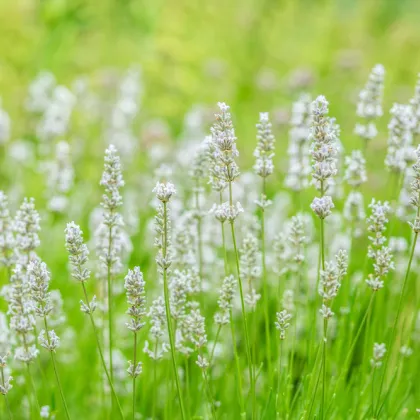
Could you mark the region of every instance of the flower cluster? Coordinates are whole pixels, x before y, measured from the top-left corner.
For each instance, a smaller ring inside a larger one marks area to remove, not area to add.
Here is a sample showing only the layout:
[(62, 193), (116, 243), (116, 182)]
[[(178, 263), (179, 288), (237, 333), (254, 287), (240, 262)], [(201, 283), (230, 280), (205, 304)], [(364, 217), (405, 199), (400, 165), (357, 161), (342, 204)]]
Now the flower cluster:
[(224, 325), (230, 323), (230, 312), (232, 308), (233, 304), (233, 299), (235, 294), (235, 290), (237, 282), (233, 275), (231, 275), (224, 278), (219, 294), (218, 302), (219, 311), (215, 314), (214, 319), (216, 324), (220, 325)]
[(359, 186), (367, 181), (366, 168), (365, 169), (366, 162), (361, 151), (359, 150), (353, 150), (350, 156), (346, 156), (345, 161), (345, 165), (346, 167), (345, 171), (344, 180), (351, 186), (355, 188)]
[(312, 173), (313, 181), (317, 189), (323, 194), (326, 190), (328, 186), (325, 182), (329, 181), (331, 186), (331, 178), (337, 174), (336, 161), (336, 156), (338, 152), (336, 144), (337, 140), (337, 132), (332, 121), (328, 116), (328, 102), (324, 96), (319, 96), (312, 104), (312, 119), (310, 131), (311, 148), (310, 150), (312, 157)]
[(35, 257), (34, 251), (40, 244), (38, 233), (40, 230), (40, 217), (35, 208), (35, 202), (33, 198), (28, 199), (26, 197), (16, 214), (13, 226), (16, 240), (16, 249), (18, 250), (20, 262), (25, 265), (29, 264), (30, 259)]
[(417, 210), (416, 216), (414, 222), (409, 222), (410, 226), (415, 233), (420, 233), (420, 146), (416, 149), (417, 160), (413, 167), (414, 178), (411, 183), (411, 187), (410, 204), (414, 206)]
[(387, 215), (391, 210), (387, 201), (383, 203), (372, 198), (372, 203), (368, 206), (371, 210), (371, 215), (367, 218), (368, 230), (373, 234), (367, 238), (371, 241), (368, 250), (368, 257), (374, 260), (374, 274), (370, 274), (366, 282), (373, 291), (376, 291), (384, 287), (383, 278), (387, 275), (389, 271), (394, 269), (393, 257), (390, 248), (385, 245), (386, 241), (384, 234), (388, 222)]
[(311, 100), (310, 96), (306, 94), (302, 94), (297, 101), (293, 104), (291, 120), (290, 119), (291, 128), (289, 132), (289, 145), (288, 149), (289, 161), (289, 169), (285, 181), (285, 185), (295, 191), (300, 191), (308, 187), (309, 183), (309, 176), (311, 172), (310, 166), (309, 147), (309, 138), (311, 118)]
[(0, 263), (7, 267), (11, 267), (15, 260), (14, 249), (16, 244), (13, 229), (13, 225), (8, 206), (8, 198), (3, 191), (0, 191)]
[(281, 340), (284, 340), (286, 336), (286, 331), (290, 326), (290, 321), (292, 317), (292, 315), (285, 309), (281, 311), (276, 313), (276, 317), (275, 326), (278, 331), (279, 331), (279, 335)]
[(378, 368), (382, 366), (382, 361), (386, 353), (386, 347), (385, 343), (374, 343), (373, 352), (373, 357), (370, 361), (373, 368)]
[(406, 152), (411, 150), (412, 144), (412, 131), (414, 124), (411, 105), (394, 104), (390, 112), (392, 116), (391, 120), (388, 126), (389, 132), (387, 154), (385, 160), (385, 165), (391, 172), (402, 173), (406, 167), (406, 161), (408, 153)]
[(417, 82), (416, 84), (413, 98), (410, 101), (410, 106), (412, 107), (413, 119), (414, 119), (413, 124), (413, 131), (414, 135), (416, 135), (420, 134), (420, 74), (419, 72)]
[(377, 136), (377, 131), (374, 120), (382, 116), (383, 112), (382, 107), (382, 98), (383, 94), (385, 70), (383, 66), (378, 64), (372, 69), (367, 82), (363, 90), (359, 94), (359, 100), (357, 104), (357, 110), (356, 112), (358, 116), (365, 120), (365, 123), (358, 123), (355, 127), (355, 133), (367, 142)]
[(239, 252), (240, 254), (240, 274), (242, 279), (247, 282), (248, 290), (245, 296), (245, 301), (249, 306), (251, 311), (254, 311), (258, 300), (260, 299), (260, 295), (256, 291), (256, 282), (260, 279), (261, 275), (260, 256), (258, 242), (257, 238), (251, 233), (247, 233), (242, 243), (242, 246)]
[(102, 223), (95, 233), (100, 260), (102, 262), (104, 274), (110, 266), (112, 273), (117, 273), (121, 271), (122, 230), (123, 222), (122, 215), (117, 211), (122, 205), (122, 198), (120, 190), (124, 185), (121, 168), (120, 159), (117, 153), (117, 149), (111, 144), (105, 152), (104, 169), (100, 183), (104, 187), (105, 191), (102, 197), (103, 217)]
[(257, 146), (254, 152), (254, 156), (257, 158), (254, 167), (255, 172), (261, 177), (265, 178), (272, 174), (274, 169), (273, 161), (274, 153), (274, 147), (275, 139), (272, 133), (272, 125), (269, 119), (268, 113), (260, 113), (259, 123), (256, 125), (257, 129)]
[(320, 271), (320, 278), (319, 293), (323, 300), (322, 308), (320, 311), (324, 318), (331, 318), (334, 314), (331, 309), (331, 302), (336, 297), (341, 284), (342, 280), (347, 273), (348, 263), (348, 257), (346, 251), (340, 250), (335, 258), (337, 262), (325, 262), (325, 269)]
[(210, 181), (212, 184), (216, 184), (222, 183), (227, 184), (234, 181), (239, 175), (239, 169), (234, 159), (238, 157), (239, 153), (236, 147), (236, 138), (234, 129), (229, 111), (230, 107), (224, 103), (217, 103), (221, 113), (215, 114), (216, 120), (211, 129), (212, 141), (212, 148), (211, 146), (212, 158)]
[(329, 196), (323, 196), (319, 198), (317, 197), (316, 196), (313, 200), (310, 207), (314, 212), (320, 219), (324, 219), (331, 214), (331, 210), (335, 207), (331, 197)]

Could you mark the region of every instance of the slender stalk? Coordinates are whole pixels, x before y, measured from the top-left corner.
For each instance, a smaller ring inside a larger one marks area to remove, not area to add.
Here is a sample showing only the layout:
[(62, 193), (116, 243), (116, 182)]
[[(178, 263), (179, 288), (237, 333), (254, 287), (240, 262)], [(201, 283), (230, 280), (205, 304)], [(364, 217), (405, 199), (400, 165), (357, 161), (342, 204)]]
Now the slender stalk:
[(218, 327), (215, 338), (212, 349), (210, 354), (209, 365), (211, 365), (213, 358), (215, 350), (220, 333), (222, 327), (221, 323)]
[[(321, 401), (320, 416), (321, 420), (323, 419), (324, 411), (325, 396), (326, 380), (326, 361), (327, 343), (327, 339), (328, 319), (324, 319), (323, 336), (322, 361), (322, 396)], [(324, 224), (324, 219), (320, 219), (320, 233), (321, 239), (320, 237), (321, 255), (321, 268), (324, 272), (325, 268), (325, 247)], [(325, 195), (324, 194), (324, 187), (321, 181), (321, 196)], [(319, 272), (319, 280), (321, 276)]]
[[(55, 359), (54, 352), (54, 351), (49, 350), (51, 358), (57, 383), (61, 397), (65, 411), (67, 419), (70, 420), (70, 416), (67, 405), (63, 390), (61, 384), (59, 377)], [(50, 345), (50, 338), (48, 332), (49, 330), (46, 316), (44, 316), (44, 322), (47, 340), (49, 347)]]
[[(171, 350), (171, 355), (172, 363), (180, 406), (182, 419), (186, 419), (185, 414), (183, 402), (179, 377), (177, 367), (175, 351), (175, 341), (170, 312), (169, 297), (169, 292), (167, 274), (167, 268), (163, 268), (164, 297), (165, 302), (166, 316), (168, 327), (168, 332)], [(163, 215), (164, 231), (163, 246), (162, 253), (163, 259), (167, 259), (167, 245), (168, 237), (167, 214), (167, 203), (163, 201)]]
[[(135, 419), (135, 415), (136, 397), (136, 379), (134, 375), (133, 374), (132, 383), (132, 416), (133, 420)], [(138, 332), (134, 331), (134, 339), (133, 360), (133, 364), (135, 368), (137, 365), (137, 333)]]
[(28, 380), (33, 394), (35, 398), (36, 407), (38, 415), (39, 417), (40, 410), (41, 410), (38, 398), (36, 393), (35, 386), (33, 380), (32, 373), (31, 375), (30, 367), (29, 363), (26, 364), (27, 368)]
[[(113, 395), (117, 403), (119, 414), (122, 419), (124, 419), (124, 415), (117, 395), (109, 372), (107, 367), (101, 347), (99, 337), (95, 323), (91, 312), (89, 312), (89, 315), (96, 341), (102, 364), (110, 386)], [(84, 282), (81, 282), (87, 306), (90, 307), (90, 301), (89, 301), (86, 289)]]
[(276, 418), (280, 418), (280, 414), (279, 401), (280, 397), (281, 379), (281, 366), (282, 354), (283, 344), (283, 340), (280, 340), (280, 348), (279, 353), (278, 370), (277, 386), (276, 403)]
[[(250, 339), (245, 308), (245, 304), (241, 276), (240, 271), (239, 258), (239, 254), (237, 246), (234, 223), (233, 221), (230, 222), (231, 230), (232, 240), (234, 248), (236, 267), (240, 292), (241, 305), (242, 315), (245, 333), (246, 344), (246, 348), (248, 363), (248, 367), (250, 379), (251, 386), (252, 406), (253, 406), (252, 413), (252, 418), (255, 418), (256, 399), (255, 390), (255, 386), (252, 368), (253, 364), (251, 353)], [(231, 209), (233, 205), (232, 183), (233, 182), (229, 182), (229, 202)]]
[(109, 230), (108, 241), (107, 268), (107, 288), (108, 310), (108, 333), (109, 349), (108, 347), (109, 353), (109, 367), (111, 380), (113, 381), (113, 370), (112, 347), (113, 325), (112, 302), (112, 282), (111, 269), (112, 263), (111, 259), (112, 239), (112, 229), (110, 226)]
[[(269, 296), (267, 288), (267, 278), (266, 261), (265, 238), (265, 210), (263, 206), (261, 209), (261, 246), (262, 268), (263, 293), (264, 295), (264, 317), (265, 321), (266, 343), (266, 351), (267, 369), (271, 376), (272, 369), (271, 366), (271, 339), (270, 334), (269, 311)], [(266, 178), (263, 176), (262, 196), (263, 195), (262, 201), (266, 200), (265, 199), (266, 194)]]
[[(407, 285), (415, 250), (416, 245), (418, 237), (418, 232), (415, 232), (413, 240), (409, 259), (408, 264), (403, 283), (400, 294), (397, 310), (397, 313), (393, 325), (387, 348), (389, 349), (385, 356), (384, 366), (383, 368), (378, 394), (378, 399), (377, 403), (379, 408), (381, 396), (382, 391), (385, 379), (388, 362), (392, 352), (392, 344), (394, 340), (397, 327), (401, 311), (403, 299), (405, 294), (406, 285)], [(417, 217), (419, 217), (420, 207), (417, 212)]]
[[(9, 418), (11, 420), (13, 419), (13, 417), (10, 406), (7, 394), (4, 394), (5, 399), (5, 403), (6, 405)], [(3, 386), (4, 388), (5, 384), (4, 369), (2, 366), (0, 369), (1, 374), (1, 378)]]
[(155, 419), (156, 405), (156, 397), (157, 377), (157, 363), (156, 361), (158, 344), (158, 340), (156, 340), (154, 352), (153, 369), (153, 384), (154, 384), (153, 388), (152, 407), (152, 419), (154, 420)]
[[(244, 411), (244, 403), (242, 385), (241, 371), (240, 364), (236, 343), (235, 330), (233, 321), (232, 310), (229, 311), (230, 319), (231, 333), (232, 341), (235, 363), (237, 374), (237, 384), (240, 404), (241, 412), (242, 414)], [(224, 264), (225, 276), (229, 275), (228, 257), (227, 250), (224, 224), (225, 223), (221, 222), (222, 244), (223, 248), (224, 260)], [(221, 190), (219, 198), (221, 205), (223, 202), (223, 194)]]
[(205, 387), (207, 395), (211, 408), (211, 413), (214, 420), (218, 419), (217, 418), (215, 407), (208, 378), (206, 370), (204, 368), (203, 373), (204, 387)]
[(200, 196), (199, 191), (200, 185), (199, 187), (199, 182), (197, 179), (196, 183), (195, 198), (195, 205), (197, 213), (197, 232), (198, 262), (199, 270), (200, 282), (202, 282), (203, 274), (203, 254), (202, 231), (202, 220), (201, 215)]

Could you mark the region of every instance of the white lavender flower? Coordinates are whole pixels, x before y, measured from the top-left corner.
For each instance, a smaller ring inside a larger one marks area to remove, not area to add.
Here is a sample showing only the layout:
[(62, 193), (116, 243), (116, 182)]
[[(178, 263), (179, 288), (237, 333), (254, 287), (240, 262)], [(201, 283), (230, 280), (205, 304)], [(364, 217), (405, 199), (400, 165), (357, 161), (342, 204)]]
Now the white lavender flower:
[(388, 126), (389, 132), (387, 154), (385, 160), (386, 167), (392, 172), (400, 173), (404, 171), (406, 167), (406, 154), (407, 148), (410, 148), (412, 144), (412, 130), (414, 123), (413, 119), (412, 108), (408, 105), (394, 104), (390, 112), (392, 117)]
[(234, 181), (239, 175), (239, 169), (234, 159), (239, 155), (239, 153), (236, 147), (236, 138), (229, 110), (229, 106), (224, 103), (219, 102), (218, 105), (220, 112), (215, 114), (216, 120), (211, 129), (212, 141), (212, 145), (211, 149), (213, 156), (213, 162), (211, 166), (211, 172), (210, 183), (221, 183), (227, 184)]
[(129, 270), (125, 278), (124, 286), (126, 290), (126, 296), (129, 307), (127, 313), (131, 318), (129, 323), (126, 323), (127, 328), (132, 332), (137, 333), (145, 325), (143, 319), (146, 313), (145, 284), (142, 273), (139, 267), (135, 267), (134, 270)]
[(35, 324), (34, 309), (34, 305), (31, 296), (31, 292), (26, 273), (26, 268), (17, 263), (10, 280), (11, 286), (7, 298), (9, 306), (8, 313), (10, 316), (10, 327), (16, 334), (22, 344), (15, 349), (15, 359), (25, 363), (30, 363), (37, 357), (38, 351), (33, 343), (34, 339), (33, 333)]
[(56, 82), (54, 75), (50, 72), (42, 71), (37, 76), (31, 83), (28, 90), (28, 95), (25, 102), (25, 106), (26, 110), (32, 113), (39, 114), (44, 112), (50, 103), (52, 94), (55, 86)]
[(367, 82), (364, 88), (359, 94), (359, 100), (357, 104), (357, 109), (356, 114), (365, 121), (365, 122), (356, 124), (355, 131), (356, 134), (366, 141), (373, 139), (377, 134), (376, 126), (374, 121), (383, 115), (382, 102), (384, 83), (385, 70), (383, 66), (378, 64), (372, 69)]
[(276, 317), (277, 321), (275, 323), (276, 328), (279, 332), (279, 336), (281, 340), (284, 340), (286, 336), (286, 331), (290, 326), (290, 322), (288, 322), (292, 319), (292, 315), (285, 309), (281, 311), (276, 313)]
[(304, 228), (304, 223), (301, 215), (292, 216), (289, 231), (289, 233), (286, 240), (290, 243), (293, 256), (293, 261), (299, 265), (306, 259), (303, 252), (303, 248), (307, 240), (305, 235)]
[(420, 134), (420, 74), (419, 72), (418, 76), (413, 98), (410, 100), (410, 104), (412, 108), (413, 120), (414, 118), (413, 125), (413, 134), (416, 135)]
[(224, 278), (219, 294), (218, 302), (219, 311), (215, 314), (214, 319), (217, 325), (224, 325), (230, 323), (230, 312), (233, 306), (233, 301), (237, 282), (233, 275), (231, 275)]
[(417, 160), (413, 167), (413, 179), (411, 183), (411, 192), (409, 201), (411, 205), (417, 208), (416, 216), (413, 222), (409, 222), (410, 226), (415, 233), (420, 233), (420, 146), (416, 149)]
[(345, 172), (344, 179), (350, 186), (354, 187), (358, 187), (367, 181), (366, 168), (365, 169), (366, 162), (361, 151), (359, 150), (353, 150), (350, 156), (346, 156), (345, 161)]
[(26, 197), (16, 214), (13, 226), (16, 242), (16, 246), (22, 263), (26, 265), (28, 264), (30, 259), (35, 257), (35, 250), (40, 244), (38, 233), (40, 230), (40, 218), (38, 213), (35, 208), (35, 200), (31, 197), (29, 201)]
[(155, 228), (156, 234), (155, 245), (158, 250), (156, 261), (160, 271), (168, 270), (171, 265), (173, 260), (172, 256), (171, 235), (171, 221), (169, 215), (169, 209), (166, 204), (169, 202), (172, 196), (176, 191), (174, 185), (169, 182), (167, 183), (158, 183), (153, 191), (155, 192), (157, 197), (161, 202), (158, 207), (156, 216), (155, 217)]
[[(165, 334), (166, 328), (166, 324), (165, 303), (163, 297), (160, 296), (152, 302), (147, 315), (150, 321), (151, 327), (149, 333), (151, 337), (152, 341), (152, 348), (151, 348), (148, 340), (146, 340), (144, 345), (143, 352), (147, 354), (152, 359), (156, 361), (160, 360), (163, 356), (169, 349), (169, 345), (164, 341), (162, 341)], [(159, 347), (159, 341), (161, 341), (161, 347)]]
[(0, 263), (7, 267), (11, 267), (15, 260), (14, 249), (16, 244), (15, 241), (13, 229), (13, 225), (8, 206), (8, 198), (3, 191), (0, 191)]
[(387, 215), (390, 211), (389, 203), (385, 202), (383, 203), (374, 199), (369, 206), (372, 212), (371, 216), (369, 216), (367, 220), (369, 232), (374, 233), (368, 237), (371, 243), (368, 248), (368, 257), (374, 260), (373, 261), (374, 273), (369, 275), (366, 282), (373, 291), (376, 291), (382, 288), (384, 284), (383, 280), (390, 270), (394, 269), (393, 257), (390, 248), (385, 245), (386, 239), (384, 235), (386, 228), (386, 223), (388, 222)]
[(285, 310), (290, 313), (293, 313), (295, 310), (294, 291), (291, 289), (286, 289), (283, 294), (282, 301), (282, 305)]
[(13, 385), (11, 383), (14, 377), (10, 376), (6, 378), (5, 378), (3, 383), (0, 383), (0, 393), (3, 395), (7, 395), (9, 391), (13, 388)]
[(201, 314), (199, 309), (192, 309), (186, 316), (184, 320), (182, 325), (183, 333), (188, 341), (189, 341), (194, 345), (196, 349), (200, 349), (207, 344), (207, 336), (205, 330), (205, 318)]
[(158, 182), (153, 190), (153, 191), (158, 199), (159, 200), (163, 203), (165, 203), (169, 201), (172, 196), (172, 195), (176, 194), (176, 190), (174, 186), (171, 182), (163, 183)]
[(326, 190), (328, 186), (327, 181), (331, 184), (331, 178), (337, 174), (336, 163), (336, 156), (338, 152), (336, 144), (337, 140), (337, 132), (332, 121), (328, 116), (328, 102), (324, 96), (318, 96), (316, 100), (312, 103), (312, 119), (310, 133), (312, 164), (312, 172), (313, 182), (317, 189), (323, 194)]
[[(361, 221), (365, 219), (364, 201), (362, 193), (358, 191), (351, 191), (348, 196), (344, 204), (343, 214), (345, 219), (350, 222), (356, 224)], [(357, 234), (354, 236), (358, 236)]]
[(272, 133), (272, 125), (269, 119), (268, 113), (260, 113), (259, 123), (256, 125), (257, 129), (257, 146), (254, 152), (254, 156), (257, 158), (254, 167), (255, 172), (261, 177), (265, 178), (272, 174), (274, 169), (273, 159), (274, 155), (274, 145), (275, 139)]
[(244, 212), (244, 210), (239, 202), (234, 205), (230, 206), (229, 202), (225, 202), (219, 205), (214, 204), (210, 211), (211, 214), (214, 214), (215, 218), (222, 223), (226, 221), (233, 223), (240, 213)]
[(43, 328), (40, 333), (38, 339), (40, 345), (46, 349), (51, 352), (55, 352), (56, 350), (60, 345), (60, 339), (56, 334), (54, 330), (48, 330), (47, 334), (46, 332)]
[(385, 355), (386, 351), (386, 347), (385, 343), (374, 343), (373, 352), (373, 357), (370, 361), (373, 368), (378, 368), (382, 366), (382, 361)]
[(88, 261), (89, 251), (86, 245), (83, 241), (83, 233), (79, 226), (73, 222), (69, 222), (65, 230), (65, 234), (66, 248), (69, 254), (69, 260), (71, 265), (73, 278), (78, 281), (83, 282), (87, 281), (90, 276), (90, 271), (85, 267)]
[(50, 276), (45, 263), (38, 259), (31, 261), (28, 266), (29, 285), (31, 290), (31, 296), (34, 302), (34, 306), (35, 314), (40, 317), (43, 318), (48, 316), (52, 310), (51, 299), (49, 290)]
[(117, 211), (122, 205), (122, 198), (120, 190), (124, 185), (121, 168), (120, 159), (114, 146), (111, 144), (105, 152), (104, 169), (100, 183), (100, 185), (104, 187), (105, 191), (103, 195), (101, 204), (103, 208), (103, 220), (95, 234), (97, 238), (97, 247), (102, 264), (103, 277), (110, 267), (111, 274), (118, 274), (122, 268), (121, 262), (122, 240), (122, 226), (124, 225), (122, 215)]
[(320, 271), (320, 276), (319, 293), (323, 300), (322, 307), (320, 311), (324, 318), (329, 318), (333, 316), (333, 313), (330, 307), (332, 300), (336, 297), (341, 284), (342, 280), (347, 273), (348, 261), (348, 257), (346, 251), (340, 250), (335, 258), (337, 262), (325, 262), (325, 269)]
[(41, 119), (38, 124), (36, 130), (37, 136), (43, 141), (49, 141), (54, 138), (62, 136), (67, 133), (72, 112), (76, 101), (75, 97), (69, 89), (64, 86), (56, 86), (53, 91), (51, 96), (48, 101)]
[(0, 380), (0, 394), (5, 395), (9, 394), (8, 393), (13, 387), (11, 383), (14, 377), (10, 376), (6, 377), (4, 372), (7, 365), (7, 362), (8, 354), (7, 354), (3, 356), (0, 355), (0, 373), (1, 371)]
[(46, 178), (49, 199), (48, 204), (48, 208), (52, 211), (57, 212), (61, 212), (65, 211), (68, 205), (68, 199), (67, 195), (74, 183), (74, 171), (71, 160), (69, 144), (61, 140), (56, 147), (55, 161), (47, 162), (45, 166)]
[(291, 120), (290, 119), (291, 128), (289, 132), (289, 145), (288, 149), (289, 161), (289, 169), (285, 181), (285, 185), (295, 191), (301, 191), (309, 186), (309, 176), (311, 172), (311, 167), (309, 153), (309, 140), (311, 117), (311, 100), (310, 96), (306, 94), (302, 94), (297, 101), (293, 104)]
[(311, 208), (314, 212), (320, 219), (324, 219), (331, 214), (331, 210), (335, 207), (333, 202), (330, 196), (323, 196), (319, 198), (317, 197), (316, 196), (313, 200), (311, 204)]

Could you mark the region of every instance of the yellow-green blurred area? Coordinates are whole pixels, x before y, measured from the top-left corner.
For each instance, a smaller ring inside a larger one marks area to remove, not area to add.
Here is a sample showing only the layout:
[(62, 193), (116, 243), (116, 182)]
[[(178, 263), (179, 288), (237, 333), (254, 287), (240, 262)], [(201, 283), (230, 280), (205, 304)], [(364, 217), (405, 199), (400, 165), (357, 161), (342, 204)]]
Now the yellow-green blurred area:
[[(164, 118), (170, 125), (174, 134), (179, 133), (185, 113), (196, 103), (212, 104), (221, 99), (232, 106), (240, 142), (254, 143), (254, 127), (259, 111), (288, 108), (299, 90), (308, 90), (314, 94), (325, 93), (331, 104), (331, 112), (342, 126), (344, 143), (350, 142), (355, 120), (354, 103), (358, 91), (364, 84), (371, 67), (378, 62), (386, 67), (385, 115), (382, 124), (386, 128), (387, 110), (394, 101), (406, 101), (410, 98), (417, 74), (420, 70), (420, 2), (416, 0), (268, 0), (151, 0), (89, 0), (0, 0), (0, 93), (4, 106), (13, 116), (19, 114), (28, 84), (40, 70), (52, 71), (60, 83), (69, 84), (79, 75), (98, 76), (106, 68), (125, 68), (136, 63), (142, 67), (145, 93), (142, 108), (142, 116)], [(19, 135), (19, 127), (14, 126), (14, 135)]]

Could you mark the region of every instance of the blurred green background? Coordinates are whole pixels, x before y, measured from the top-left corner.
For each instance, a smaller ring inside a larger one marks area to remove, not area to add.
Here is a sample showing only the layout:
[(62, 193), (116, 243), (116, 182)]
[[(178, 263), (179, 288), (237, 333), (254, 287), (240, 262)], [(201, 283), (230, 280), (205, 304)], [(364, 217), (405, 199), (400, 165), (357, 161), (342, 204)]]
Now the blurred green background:
[[(60, 83), (69, 84), (77, 75), (92, 75), (107, 67), (126, 68), (135, 63), (142, 67), (145, 93), (142, 110), (146, 116), (166, 119), (176, 135), (181, 129), (183, 116), (194, 103), (212, 104), (219, 100), (230, 103), (236, 117), (239, 135), (248, 138), (254, 127), (258, 112), (290, 104), (299, 89), (325, 94), (331, 103), (331, 113), (336, 116), (345, 134), (351, 135), (354, 122), (354, 107), (347, 101), (354, 100), (358, 90), (364, 83), (371, 67), (378, 61), (386, 66), (386, 104), (390, 105), (395, 100), (408, 100), (420, 65), (420, 32), (418, 24), (420, 5), (419, 0), (280, 0), (213, 0), (208, 2), (187, 0), (103, 0), (99, 1), (79, 0), (0, 0), (0, 91), (5, 107), (13, 116), (20, 111), (28, 83), (41, 70), (52, 70)], [(339, 106), (344, 99), (347, 106)]]

